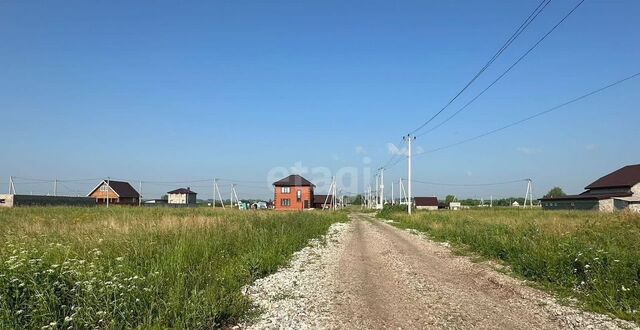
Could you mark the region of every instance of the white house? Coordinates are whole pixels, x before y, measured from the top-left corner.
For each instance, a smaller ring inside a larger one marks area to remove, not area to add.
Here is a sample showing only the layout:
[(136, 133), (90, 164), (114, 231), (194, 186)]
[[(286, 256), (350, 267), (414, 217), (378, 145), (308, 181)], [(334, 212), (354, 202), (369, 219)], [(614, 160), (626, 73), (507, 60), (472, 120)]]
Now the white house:
[(181, 188), (171, 191), (167, 193), (168, 197), (168, 204), (172, 204), (191, 205), (196, 204), (196, 199), (197, 193), (193, 191), (188, 187), (186, 188)]

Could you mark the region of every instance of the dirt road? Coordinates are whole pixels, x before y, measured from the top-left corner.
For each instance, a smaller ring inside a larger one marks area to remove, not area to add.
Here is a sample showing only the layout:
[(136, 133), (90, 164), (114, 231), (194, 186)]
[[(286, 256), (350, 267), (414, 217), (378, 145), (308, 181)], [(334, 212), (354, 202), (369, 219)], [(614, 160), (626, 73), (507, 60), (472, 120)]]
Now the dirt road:
[(365, 214), (353, 214), (351, 223), (333, 231), (326, 246), (315, 246), (297, 255), (290, 267), (263, 280), (250, 292), (266, 312), (253, 329), (470, 329), (639, 329), (634, 324), (560, 305), (551, 296), (507, 275), (498, 272), (488, 263), (473, 263), (469, 258), (453, 255), (449, 248), (412, 233), (396, 228)]
[[(393, 328), (413, 329), (418, 328), (461, 329), (473, 328), (482, 329), (555, 329), (574, 325), (577, 320), (566, 315), (567, 311), (552, 310), (545, 302), (545, 295), (505, 275), (498, 273), (487, 266), (471, 262), (468, 258), (453, 256), (447, 248), (376, 220), (371, 221), (368, 215), (353, 215), (353, 234), (347, 242), (339, 263), (336, 275), (338, 279), (333, 302), (338, 327), (368, 329)], [(591, 321), (583, 326), (591, 325), (600, 328), (614, 325)]]

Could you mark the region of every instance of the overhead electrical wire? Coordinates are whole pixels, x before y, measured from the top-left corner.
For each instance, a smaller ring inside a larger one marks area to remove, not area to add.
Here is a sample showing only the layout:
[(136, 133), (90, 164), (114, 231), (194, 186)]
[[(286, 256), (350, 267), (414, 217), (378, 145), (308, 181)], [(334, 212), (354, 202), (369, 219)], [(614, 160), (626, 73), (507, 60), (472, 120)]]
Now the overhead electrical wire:
[(539, 15), (548, 5), (552, 0), (542, 0), (539, 4), (529, 15), (509, 38), (500, 48), (471, 79), (453, 98), (449, 100), (447, 104), (426, 121), (409, 133), (414, 134), (426, 126), (445, 110), (474, 82), (488, 69), (491, 65), (524, 31)]
[(577, 97), (558, 105), (543, 111), (534, 114), (524, 118), (500, 127), (484, 133), (457, 142), (416, 154), (416, 156), (424, 154), (431, 153), (446, 149), (476, 140), (481, 138), (501, 131), (538, 117), (560, 109), (566, 106), (591, 96), (613, 87), (622, 83), (638, 77), (640, 76), (640, 72), (626, 77)]
[[(556, 106), (521, 119), (500, 127), (475, 136), (453, 143), (436, 148), (414, 154), (414, 157), (447, 149), (466, 143), (482, 138), (520, 124), (538, 117), (560, 109), (566, 106), (584, 99), (604, 91), (615, 86), (638, 77), (640, 76), (640, 72), (631, 75), (599, 88), (596, 89), (572, 99)], [(401, 158), (385, 168), (389, 169), (393, 167), (403, 159)]]
[[(577, 5), (572, 8), (572, 9), (531, 47), (512, 64), (500, 75), (490, 84), (486, 87), (478, 94), (458, 110), (444, 120), (428, 130), (416, 136), (418, 137), (423, 136), (435, 130), (443, 125), (449, 121), (463, 111), (499, 81), (518, 64), (542, 42), (574, 12), (585, 0), (581, 0)], [(423, 125), (421, 128), (425, 126)]]
[(412, 181), (416, 183), (426, 184), (428, 185), (451, 186), (468, 187), (483, 186), (487, 186), (504, 185), (518, 183), (523, 182), (529, 180), (527, 179), (521, 179), (508, 181), (489, 183), (464, 184), (448, 183), (441, 183), (425, 181), (417, 180), (413, 179)]

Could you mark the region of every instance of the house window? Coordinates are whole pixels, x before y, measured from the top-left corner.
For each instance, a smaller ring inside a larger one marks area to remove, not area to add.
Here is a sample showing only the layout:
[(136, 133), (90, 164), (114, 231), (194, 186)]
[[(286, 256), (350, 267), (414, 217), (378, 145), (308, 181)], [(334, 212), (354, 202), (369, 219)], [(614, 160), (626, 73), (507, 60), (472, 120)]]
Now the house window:
[(6, 202), (6, 200), (4, 199), (0, 199), (0, 204), (5, 204)]
[(290, 206), (290, 200), (288, 199), (282, 199), (281, 202), (281, 206)]
[(286, 194), (290, 193), (290, 187), (282, 187), (281, 190), (282, 193)]
[(302, 201), (301, 200), (301, 191), (299, 190), (297, 190), (297, 194), (296, 197), (298, 202)]
[(103, 192), (109, 191), (108, 190), (108, 188), (106, 184), (104, 184), (100, 187), (100, 191)]

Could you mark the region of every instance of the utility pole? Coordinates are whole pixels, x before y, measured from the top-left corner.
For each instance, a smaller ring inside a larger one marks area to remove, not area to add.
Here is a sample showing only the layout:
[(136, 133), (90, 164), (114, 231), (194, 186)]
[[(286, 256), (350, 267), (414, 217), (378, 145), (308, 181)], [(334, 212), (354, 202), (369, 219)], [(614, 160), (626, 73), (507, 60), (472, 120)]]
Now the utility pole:
[(9, 179), (9, 193), (10, 195), (14, 195), (16, 194), (15, 189), (14, 181), (12, 176), (10, 176)]
[(337, 182), (335, 176), (334, 177), (334, 186), (333, 199), (334, 203), (333, 206), (334, 212), (337, 208)]
[(213, 179), (212, 190), (212, 207), (215, 208), (216, 198), (216, 179)]
[(106, 202), (106, 206), (108, 209), (109, 205), (109, 197), (110, 183), (110, 179), (108, 176), (107, 183), (107, 190), (106, 197), (107, 195)]
[(232, 184), (232, 193), (234, 197), (235, 195), (236, 204), (237, 202), (238, 207), (240, 207), (240, 202), (238, 197), (237, 192), (235, 188), (236, 185), (234, 184)]
[(140, 179), (139, 184), (139, 208), (142, 204), (142, 182)]
[(408, 214), (411, 215), (412, 211), (412, 141), (416, 138), (410, 135), (412, 134), (409, 134), (404, 138), (407, 143), (408, 149), (407, 155), (408, 165), (408, 185), (407, 183), (408, 190), (407, 194), (408, 202)]
[(490, 199), (490, 209), (492, 207), (492, 203), (493, 199), (491, 194)]
[(395, 204), (394, 195), (394, 184), (392, 180), (391, 183), (391, 205), (394, 205)]
[(57, 196), (57, 181), (59, 180), (55, 179), (54, 180), (53, 195), (54, 197)]
[(216, 198), (215, 200), (216, 192), (217, 190), (217, 194), (221, 202), (222, 207), (223, 209), (225, 208), (223, 198), (222, 200), (221, 193), (219, 187), (219, 186), (217, 183), (217, 179), (214, 179), (214, 195), (213, 204), (215, 208), (215, 206)]
[(230, 199), (230, 207), (233, 208), (233, 200), (234, 188), (234, 184), (231, 184)]
[(527, 189), (524, 202), (524, 208), (526, 208), (527, 204), (527, 199), (529, 199), (530, 203), (530, 207), (533, 208), (533, 200), (532, 185), (532, 181), (529, 177), (529, 179), (527, 179)]
[(384, 168), (381, 168), (380, 171), (381, 171), (380, 178), (380, 204), (379, 208), (382, 209), (384, 206)]

